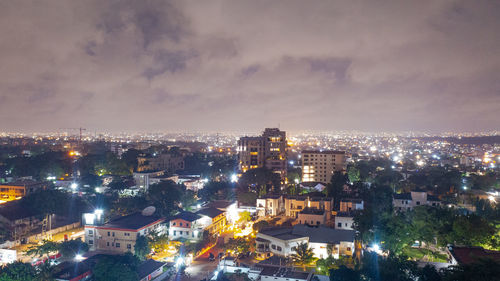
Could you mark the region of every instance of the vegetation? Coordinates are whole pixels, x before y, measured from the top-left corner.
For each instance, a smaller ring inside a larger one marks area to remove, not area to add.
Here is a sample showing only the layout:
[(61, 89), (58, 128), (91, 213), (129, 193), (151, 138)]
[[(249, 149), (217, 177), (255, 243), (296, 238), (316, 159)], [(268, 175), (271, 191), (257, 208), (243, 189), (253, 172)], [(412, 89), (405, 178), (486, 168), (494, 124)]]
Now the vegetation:
[(101, 258), (93, 268), (93, 277), (95, 281), (138, 281), (137, 268), (139, 261), (136, 257), (131, 254), (108, 256)]
[(313, 251), (309, 247), (308, 243), (301, 243), (295, 248), (295, 253), (291, 255), (292, 260), (296, 265), (304, 267), (304, 268), (309, 265), (315, 260)]

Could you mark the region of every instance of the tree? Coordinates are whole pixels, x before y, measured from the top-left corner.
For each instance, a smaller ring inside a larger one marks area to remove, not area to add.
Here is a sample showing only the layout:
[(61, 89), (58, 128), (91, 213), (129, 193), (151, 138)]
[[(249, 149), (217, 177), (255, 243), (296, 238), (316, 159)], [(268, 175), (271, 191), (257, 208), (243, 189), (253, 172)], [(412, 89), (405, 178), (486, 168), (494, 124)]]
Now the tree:
[(31, 264), (18, 261), (6, 265), (0, 269), (0, 281), (30, 281), (35, 280), (36, 276), (36, 270)]
[(149, 237), (148, 242), (149, 240), (149, 247), (155, 252), (160, 252), (167, 249), (169, 244), (169, 239), (167, 234), (159, 234), (156, 232), (152, 232)]
[(263, 190), (264, 193), (280, 190), (281, 180), (280, 176), (278, 174), (274, 173), (270, 170), (265, 168), (258, 168), (254, 169), (251, 169), (242, 174), (239, 180), (239, 182), (242, 186), (247, 187), (253, 191), (258, 191)]
[(151, 249), (149, 243), (148, 238), (142, 235), (139, 235), (136, 239), (136, 243), (134, 247), (134, 251), (136, 256), (141, 260), (145, 260), (147, 256), (151, 253)]
[(348, 177), (350, 182), (353, 183), (360, 181), (360, 173), (359, 169), (354, 166), (350, 166), (347, 171)]
[(235, 254), (239, 254), (246, 253), (250, 251), (251, 245), (255, 242), (252, 240), (248, 240), (242, 237), (239, 238), (231, 239), (224, 245), (225, 250), (228, 251), (228, 250), (234, 252)]
[(137, 270), (138, 262), (137, 258), (129, 254), (122, 255), (108, 256), (99, 259), (93, 269), (93, 277), (95, 281), (137, 281), (139, 277), (136, 271)]
[(330, 277), (330, 281), (357, 281), (362, 280), (358, 271), (349, 268), (345, 266), (341, 266), (337, 269), (331, 269), (329, 273)]
[(59, 251), (59, 244), (56, 242), (51, 241), (47, 240), (43, 240), (42, 244), (40, 245), (28, 247), (30, 248), (25, 252), (29, 255), (41, 257), (45, 255), (49, 255), (50, 253), (54, 253), (58, 251)]
[(330, 183), (327, 186), (325, 190), (326, 190), (327, 196), (332, 197), (333, 197), (336, 206), (340, 203), (340, 199), (342, 196), (344, 192), (344, 187), (348, 182), (348, 176), (342, 173), (343, 172), (336, 171), (332, 176)]
[(78, 239), (65, 241), (60, 243), (58, 246), (59, 248), (59, 252), (66, 258), (73, 258), (78, 254), (82, 254), (88, 251), (89, 249), (88, 243), (83, 242), (80, 238)]
[(146, 199), (155, 207), (158, 214), (164, 216), (170, 216), (173, 212), (179, 208), (178, 205), (181, 199), (182, 194), (181, 189), (177, 184), (170, 180), (168, 181), (163, 181), (159, 183), (151, 185), (150, 186), (147, 192)]
[(309, 265), (315, 260), (313, 251), (309, 247), (308, 243), (300, 243), (296, 248), (295, 253), (290, 256), (295, 264), (303, 266), (305, 270), (306, 265)]
[(250, 213), (251, 212), (245, 211), (244, 211), (239, 214), (238, 224), (239, 223), (245, 223), (251, 221), (252, 217)]
[(476, 262), (471, 264), (458, 265), (450, 267), (443, 272), (444, 274), (443, 280), (448, 281), (467, 281), (471, 280), (492, 281), (496, 281), (500, 280), (500, 263), (497, 262), (491, 259), (480, 259)]
[(263, 220), (253, 224), (253, 229), (258, 232), (265, 228), (269, 227), (271, 225), (266, 221)]

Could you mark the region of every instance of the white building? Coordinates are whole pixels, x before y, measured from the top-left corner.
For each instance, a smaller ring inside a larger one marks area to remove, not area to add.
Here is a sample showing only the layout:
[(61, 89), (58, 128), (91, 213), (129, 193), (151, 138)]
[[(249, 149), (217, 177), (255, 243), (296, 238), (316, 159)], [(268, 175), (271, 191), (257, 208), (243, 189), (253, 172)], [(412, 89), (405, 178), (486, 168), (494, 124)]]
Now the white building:
[(351, 213), (345, 213), (339, 212), (335, 217), (335, 229), (352, 230), (353, 230), (354, 222), (354, 215)]
[(430, 195), (423, 191), (413, 191), (409, 193), (398, 194), (394, 194), (393, 198), (393, 202), (394, 210), (399, 211), (405, 211), (410, 210), (417, 206), (425, 205), (432, 206), (441, 206), (441, 201), (437, 197)]
[(297, 246), (302, 243), (307, 243), (317, 258), (324, 258), (328, 257), (330, 249), (333, 256), (337, 258), (342, 255), (352, 256), (354, 251), (355, 230), (342, 230), (330, 228), (322, 226), (317, 227), (313, 227), (305, 225), (296, 225), (291, 228), (277, 228), (260, 231), (257, 235), (256, 242), (256, 251), (260, 256), (267, 257), (273, 255), (277, 255), (287, 257), (294, 253)]
[(268, 195), (268, 196), (260, 198), (257, 199), (256, 204), (256, 208), (258, 216), (276, 216), (284, 211), (284, 205), (283, 196), (279, 195)]

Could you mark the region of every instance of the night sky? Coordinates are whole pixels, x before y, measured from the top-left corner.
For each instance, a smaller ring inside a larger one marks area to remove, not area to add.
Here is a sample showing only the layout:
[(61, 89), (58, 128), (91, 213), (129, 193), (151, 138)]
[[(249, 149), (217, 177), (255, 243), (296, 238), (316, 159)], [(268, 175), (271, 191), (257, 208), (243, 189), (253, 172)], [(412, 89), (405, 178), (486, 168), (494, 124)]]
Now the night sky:
[(46, 1), (0, 0), (0, 131), (56, 131), (60, 128), (82, 126), (94, 131), (256, 131), (279, 124), (284, 130), (357, 130), (370, 132), (419, 131), (437, 132), (452, 131), (483, 131), (500, 129), (500, 1), (245, 1)]

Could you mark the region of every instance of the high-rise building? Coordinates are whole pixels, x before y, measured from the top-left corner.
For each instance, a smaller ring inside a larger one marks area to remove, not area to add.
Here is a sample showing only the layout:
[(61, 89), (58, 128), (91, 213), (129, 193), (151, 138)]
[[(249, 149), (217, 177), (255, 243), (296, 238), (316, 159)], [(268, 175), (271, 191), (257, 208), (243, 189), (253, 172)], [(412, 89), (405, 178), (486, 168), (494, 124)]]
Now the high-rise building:
[(250, 169), (260, 168), (264, 167), (280, 175), (283, 181), (285, 181), (287, 172), (286, 149), (287, 144), (286, 139), (286, 131), (281, 131), (277, 128), (266, 128), (262, 135), (257, 137), (241, 137), (238, 142), (239, 160), (239, 167), (241, 172), (245, 172)]
[(326, 183), (330, 182), (332, 176), (334, 172), (339, 171), (344, 171), (345, 167), (345, 161), (346, 159), (344, 151), (302, 151), (302, 182), (317, 182)]

